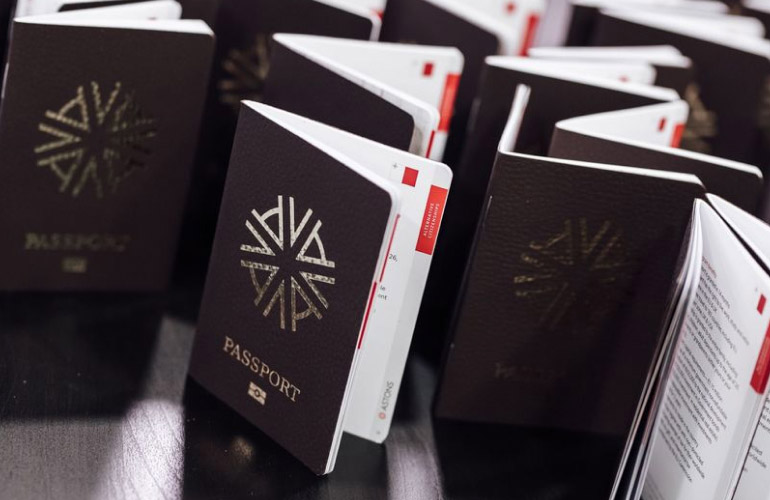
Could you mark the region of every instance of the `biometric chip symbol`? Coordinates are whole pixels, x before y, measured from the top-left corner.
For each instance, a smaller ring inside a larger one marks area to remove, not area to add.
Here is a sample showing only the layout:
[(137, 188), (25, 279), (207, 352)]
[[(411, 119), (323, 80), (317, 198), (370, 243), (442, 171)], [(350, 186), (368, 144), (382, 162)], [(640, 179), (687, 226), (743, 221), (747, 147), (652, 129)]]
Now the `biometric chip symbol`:
[(98, 83), (93, 81), (88, 85), (79, 86), (74, 97), (57, 111), (47, 110), (37, 128), (48, 141), (36, 147), (34, 151), (37, 156), (37, 166), (49, 169), (59, 179), (59, 192), (78, 197), (91, 185), (96, 197), (101, 198), (116, 191), (121, 183), (138, 169), (145, 165), (150, 154), (149, 143), (156, 135), (155, 120), (146, 116), (136, 104), (133, 93), (125, 93), (121, 82), (117, 82), (105, 93)]
[[(256, 293), (254, 304), (266, 318), (278, 310), (280, 329), (285, 330), (289, 318), (291, 331), (296, 332), (298, 322), (311, 316), (321, 320), (324, 312), (330, 305), (322, 291), (322, 285), (334, 285), (336, 279), (328, 275), (335, 267), (335, 263), (327, 258), (320, 232), (323, 225), (321, 220), (314, 218), (313, 210), (307, 209), (299, 221), (295, 216), (295, 199), (288, 196), (288, 208), (284, 203), (284, 197), (279, 195), (276, 206), (262, 213), (252, 210), (245, 224), (250, 240), (248, 244), (241, 244), (240, 250), (249, 255), (241, 260), (241, 266), (248, 270)], [(281, 261), (291, 263), (282, 269), (278, 264), (279, 257), (284, 257), (288, 254), (292, 258)], [(284, 220), (288, 211), (288, 221)]]

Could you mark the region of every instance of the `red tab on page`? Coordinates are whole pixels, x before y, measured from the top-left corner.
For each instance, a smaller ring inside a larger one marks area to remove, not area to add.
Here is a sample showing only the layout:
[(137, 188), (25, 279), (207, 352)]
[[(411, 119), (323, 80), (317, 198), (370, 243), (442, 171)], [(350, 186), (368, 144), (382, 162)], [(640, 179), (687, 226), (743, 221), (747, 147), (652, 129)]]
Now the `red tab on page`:
[(530, 47), (532, 46), (538, 25), (540, 19), (538, 14), (530, 14), (527, 19), (527, 23), (526, 28), (522, 42), (521, 49), (519, 55), (522, 56), (527, 56)]
[(432, 130), (430, 138), (429, 143), (425, 157), (430, 159), (432, 150), (434, 144), (436, 131)]
[(671, 147), (675, 148), (679, 148), (681, 141), (685, 128), (685, 123), (678, 123), (675, 127), (671, 143)]
[(439, 109), (440, 115), (440, 121), (438, 130), (446, 133), (449, 129), (454, 109), (455, 102), (460, 81), (461, 75), (459, 74), (449, 74), (447, 76), (444, 91)]
[(751, 386), (755, 391), (761, 395), (764, 395), (767, 388), (768, 380), (770, 376), (770, 325), (768, 325), (765, 337), (755, 368), (751, 381)]
[(417, 251), (428, 255), (432, 255), (435, 247), (436, 238), (440, 227), (448, 193), (447, 189), (433, 185), (430, 190), (429, 197), (427, 202), (416, 248)]

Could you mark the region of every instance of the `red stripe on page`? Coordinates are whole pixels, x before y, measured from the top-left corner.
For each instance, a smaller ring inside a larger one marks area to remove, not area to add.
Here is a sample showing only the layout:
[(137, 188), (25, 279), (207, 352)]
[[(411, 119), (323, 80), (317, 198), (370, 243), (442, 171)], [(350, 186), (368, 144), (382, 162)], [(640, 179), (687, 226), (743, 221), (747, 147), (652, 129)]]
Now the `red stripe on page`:
[(432, 131), (431, 132), (431, 136), (429, 142), (429, 143), (426, 154), (426, 158), (430, 158), (434, 142), (435, 136), (436, 131), (434, 130)]
[(751, 381), (751, 386), (759, 395), (764, 395), (767, 388), (768, 378), (770, 375), (770, 323), (766, 331), (765, 337), (755, 368)]
[(522, 56), (526, 56), (533, 42), (537, 27), (539, 23), (539, 14), (530, 14), (527, 20), (527, 25), (523, 39), (521, 49), (519, 55)]
[(461, 76), (460, 74), (448, 74), (446, 80), (443, 94), (439, 108), (440, 120), (438, 131), (447, 132), (450, 126)]
[(430, 191), (428, 200), (426, 205), (416, 248), (417, 251), (428, 255), (432, 255), (435, 247), (436, 238), (440, 227), (448, 193), (447, 189), (432, 185)]
[(374, 282), (372, 288), (370, 295), (369, 302), (366, 311), (364, 319), (359, 337), (357, 349), (361, 348), (365, 332), (367, 327), (368, 321), (373, 303), (376, 291), (378, 286), (377, 282)]
[(765, 305), (766, 307), (767, 300), (764, 294), (760, 294), (760, 296), (757, 307), (757, 311), (758, 311), (760, 315), (764, 313)]
[(390, 253), (396, 230), (400, 217), (401, 216), (397, 214), (393, 229), (391, 234), (385, 259), (385, 263), (384, 261), (383, 266), (381, 273), (380, 280), (381, 282), (383, 279), (389, 258)]
[(675, 148), (679, 148), (685, 127), (685, 123), (678, 123), (675, 127), (671, 143), (671, 147)]

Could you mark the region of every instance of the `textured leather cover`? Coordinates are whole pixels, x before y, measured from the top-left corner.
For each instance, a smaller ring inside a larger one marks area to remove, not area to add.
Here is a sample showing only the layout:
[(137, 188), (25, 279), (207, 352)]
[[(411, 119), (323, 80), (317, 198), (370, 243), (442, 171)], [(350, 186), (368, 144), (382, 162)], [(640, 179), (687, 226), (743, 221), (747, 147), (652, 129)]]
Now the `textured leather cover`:
[(231, 148), (241, 99), (261, 101), (264, 89), (264, 79), (268, 72), (270, 61), (270, 39), (274, 33), (297, 33), (369, 40), (372, 34), (373, 26), (370, 19), (315, 0), (221, 0), (214, 29), (217, 36), (217, 43), (206, 115), (207, 154), (225, 162)]
[(668, 88), (675, 90), (680, 96), (684, 96), (689, 86), (694, 80), (694, 69), (692, 66), (686, 67), (682, 67), (658, 65), (653, 64), (656, 74), (656, 78), (654, 84), (656, 86)]
[(757, 213), (762, 193), (763, 185), (761, 178), (749, 172), (723, 167), (710, 162), (634, 145), (556, 128), (549, 152), (551, 157), (618, 165), (622, 165), (693, 174), (699, 177), (708, 191), (725, 199), (751, 213)]
[(550, 162), (543, 159), (500, 155), (490, 186), (488, 209), (477, 238), (436, 403), (437, 416), (456, 419), (569, 429), (619, 435), (627, 434), (659, 341), (681, 245), (691, 214), (694, 199), (705, 195), (701, 184)]
[(453, 168), (459, 158), (473, 101), (477, 93), (479, 76), (482, 71), (485, 56), (498, 54), (500, 48), (497, 36), (464, 19), (433, 4), (426, 0), (388, 0), (383, 19), (381, 40), (386, 42), (415, 43), (426, 45), (457, 47), (464, 55), (464, 69), (458, 90), (455, 105), (455, 113), (450, 126), (450, 132), (444, 158), (445, 162)]
[[(301, 138), (244, 105), (237, 131), (199, 319), (190, 373), (201, 384), (249, 420), (316, 473), (323, 474), (326, 467), (354, 357), (391, 208), (389, 194)], [(279, 207), (278, 196), (282, 197), (283, 232), (279, 229), (277, 212), (264, 221), (284, 242), (283, 251), (252, 214), (252, 210), (266, 217), (268, 210)], [(248, 220), (276, 256), (242, 250), (242, 245), (261, 246), (246, 224)], [(299, 315), (308, 308), (303, 292), (321, 315), (321, 319), (312, 314), (292, 325), (292, 310)], [(325, 257), (334, 267), (297, 260), (307, 243), (307, 257)], [(269, 271), (258, 270), (251, 274), (253, 264), (279, 267), (275, 278), (268, 283)], [(333, 284), (320, 278), (313, 281), (317, 294), (301, 275), (303, 271), (335, 280)], [(277, 387), (261, 369), (265, 364), (282, 378)], [(284, 327), (277, 292), (281, 283), (285, 286)], [(264, 405), (249, 395), (252, 382), (264, 393)], [(259, 362), (255, 373), (244, 359), (245, 350)], [(226, 348), (228, 338), (239, 347), (239, 358)], [(292, 278), (301, 287), (292, 306)], [(291, 227), (301, 228), (295, 242), (291, 242)], [(319, 240), (310, 239), (318, 221)], [(304, 227), (300, 224), (309, 209), (313, 211)], [(290, 203), (294, 203), (295, 220), (290, 219)], [(257, 285), (266, 289), (260, 301)], [(283, 379), (292, 385), (282, 392)]]
[(415, 126), (410, 114), (376, 94), (313, 61), (278, 42), (274, 42), (270, 72), (265, 82), (264, 103), (319, 121), (389, 146), (408, 151)]
[[(499, 141), (510, 113), (515, 91), (519, 84), (529, 85), (532, 90), (517, 144), (517, 151), (546, 155), (555, 123), (563, 119), (595, 113), (641, 106), (659, 102), (639, 95), (585, 84), (487, 65), (482, 79), (478, 109), (467, 139), (462, 161), (456, 170), (453, 194), (448, 203), (446, 217), (453, 223), (445, 225), (439, 239), (426, 294), (431, 299), (423, 303), (418, 328), (419, 337), (442, 339), (447, 327), (446, 311), (451, 309), (454, 304), (475, 229), (480, 216)], [(432, 346), (433, 351), (440, 351), (440, 346)]]
[(760, 129), (760, 112), (766, 114), (764, 101), (766, 83), (770, 75), (770, 60), (760, 55), (742, 51), (718, 43), (714, 43), (673, 32), (649, 27), (600, 14), (592, 40), (594, 45), (635, 45), (666, 44), (674, 46), (693, 61), (695, 68), (695, 79), (699, 86), (699, 97), (706, 109), (716, 114), (716, 135), (704, 134), (702, 138), (706, 145), (702, 152), (757, 165), (766, 165), (770, 152), (770, 144)]
[(151, 290), (165, 288), (172, 266), (197, 138), (213, 48), (211, 35), (155, 31), (43, 25), (18, 22), (14, 23), (0, 124), (0, 227), (4, 236), (0, 241), (0, 288), (19, 290)]

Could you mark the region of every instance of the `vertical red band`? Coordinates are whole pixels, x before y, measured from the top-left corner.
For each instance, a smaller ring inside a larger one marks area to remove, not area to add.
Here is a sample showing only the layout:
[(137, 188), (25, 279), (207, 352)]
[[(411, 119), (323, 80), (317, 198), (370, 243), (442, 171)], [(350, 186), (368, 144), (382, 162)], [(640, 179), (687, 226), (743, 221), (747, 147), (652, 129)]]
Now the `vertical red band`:
[(768, 379), (770, 375), (770, 325), (769, 323), (765, 337), (755, 368), (751, 381), (751, 386), (758, 394), (763, 395), (767, 389)]
[(372, 288), (370, 295), (369, 301), (364, 318), (361, 330), (359, 337), (357, 349), (361, 349), (362, 343), (367, 326), (375, 295), (378, 286), (378, 282), (374, 282)]
[(428, 255), (432, 255), (435, 247), (435, 242), (440, 226), (445, 206), (448, 193), (447, 189), (435, 186), (431, 186), (430, 192), (424, 213), (424, 215), (416, 248), (417, 251)]
[(434, 130), (430, 132), (432, 133), (431, 134), (428, 147), (426, 153), (425, 158), (430, 158), (432, 151), (432, 150), (434, 143), (436, 131)]
[(671, 143), (671, 147), (678, 148), (680, 147), (681, 140), (685, 129), (685, 124), (680, 123), (676, 125), (673, 135)]
[(522, 42), (522, 44), (519, 55), (522, 56), (526, 56), (530, 47), (531, 47), (534, 40), (535, 33), (539, 23), (539, 14), (531, 14), (528, 16), (526, 28)]
[(461, 75), (457, 74), (448, 74), (445, 83), (444, 91), (439, 109), (440, 115), (440, 121), (438, 130), (446, 133), (449, 129), (454, 109), (455, 102), (460, 81)]

